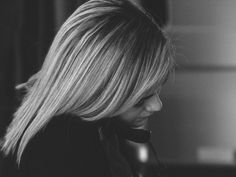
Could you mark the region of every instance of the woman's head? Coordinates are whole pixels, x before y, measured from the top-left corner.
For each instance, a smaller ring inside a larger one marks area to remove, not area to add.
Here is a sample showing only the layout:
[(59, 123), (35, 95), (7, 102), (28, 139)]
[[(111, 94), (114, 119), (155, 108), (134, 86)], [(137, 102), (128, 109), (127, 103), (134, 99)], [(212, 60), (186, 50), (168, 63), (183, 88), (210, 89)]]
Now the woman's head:
[(107, 117), (112, 117), (126, 113), (129, 109), (133, 107), (144, 97), (157, 91), (162, 85), (173, 65), (173, 61), (171, 55), (171, 45), (169, 41), (155, 22), (139, 7), (126, 0), (91, 0), (81, 6), (67, 19), (58, 32), (52, 44), (40, 71), (31, 78), (28, 82), (23, 85), (27, 87), (27, 92), (21, 105), (15, 113), (13, 121), (9, 127), (3, 145), (3, 149), (6, 153), (15, 149), (18, 141), (20, 141), (18, 152), (18, 161), (28, 141), (55, 115), (66, 113), (74, 114), (85, 120), (92, 121)]

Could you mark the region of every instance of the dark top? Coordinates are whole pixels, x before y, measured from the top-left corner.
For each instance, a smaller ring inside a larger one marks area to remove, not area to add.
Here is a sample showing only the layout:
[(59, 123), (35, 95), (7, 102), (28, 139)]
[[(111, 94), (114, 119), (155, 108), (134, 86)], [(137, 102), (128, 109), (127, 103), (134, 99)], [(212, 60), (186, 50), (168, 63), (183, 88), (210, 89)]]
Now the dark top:
[[(105, 118), (104, 121), (94, 123), (80, 120), (78, 117), (70, 115), (60, 115), (62, 116), (53, 117), (45, 127), (33, 137), (27, 145), (23, 153), (20, 167), (17, 174), (21, 177), (89, 177), (128, 177), (135, 176), (133, 172), (129, 161), (120, 148), (120, 142), (121, 138), (117, 135), (115, 130)], [(7, 176), (2, 175), (3, 177)]]

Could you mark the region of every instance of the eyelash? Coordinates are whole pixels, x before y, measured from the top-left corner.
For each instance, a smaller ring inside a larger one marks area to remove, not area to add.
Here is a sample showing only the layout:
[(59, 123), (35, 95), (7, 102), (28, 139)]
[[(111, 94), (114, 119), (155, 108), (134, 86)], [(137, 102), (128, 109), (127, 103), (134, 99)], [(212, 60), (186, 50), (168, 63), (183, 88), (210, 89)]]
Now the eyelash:
[(158, 96), (160, 94), (161, 88), (158, 89), (152, 94), (143, 98), (136, 104), (135, 103), (136, 108), (137, 106), (141, 106), (145, 100), (146, 100), (152, 97), (152, 96), (157, 94)]
[(157, 93), (153, 93), (155, 94), (152, 94), (141, 99), (135, 106), (139, 106), (143, 104), (144, 101), (150, 98)]

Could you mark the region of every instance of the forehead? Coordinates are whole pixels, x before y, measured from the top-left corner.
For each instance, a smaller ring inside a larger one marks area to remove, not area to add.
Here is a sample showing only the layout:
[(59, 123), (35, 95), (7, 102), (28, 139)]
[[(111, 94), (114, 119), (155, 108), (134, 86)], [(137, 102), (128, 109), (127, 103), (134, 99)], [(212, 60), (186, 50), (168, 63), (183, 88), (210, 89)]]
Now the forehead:
[(153, 86), (144, 93), (145, 97), (146, 96), (150, 95), (156, 92), (159, 92), (162, 87), (162, 85), (158, 84), (157, 84)]
[(148, 89), (145, 93), (149, 94), (160, 91), (160, 90), (165, 83), (167, 82), (168, 78), (169, 75), (168, 74), (164, 76), (166, 77), (161, 78), (161, 80), (153, 85), (152, 87)]

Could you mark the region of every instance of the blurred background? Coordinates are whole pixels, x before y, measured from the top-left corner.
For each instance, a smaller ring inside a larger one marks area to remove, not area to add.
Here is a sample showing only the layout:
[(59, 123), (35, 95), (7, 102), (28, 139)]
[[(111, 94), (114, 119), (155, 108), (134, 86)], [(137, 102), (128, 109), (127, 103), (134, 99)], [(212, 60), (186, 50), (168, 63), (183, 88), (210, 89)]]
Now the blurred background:
[[(170, 77), (161, 94), (161, 98), (164, 106), (162, 110), (151, 117), (149, 126), (152, 131), (152, 138), (153, 144), (157, 150), (160, 161), (166, 166), (162, 176), (176, 176), (180, 177), (189, 176), (236, 176), (236, 170), (235, 166), (236, 158), (236, 71), (236, 0), (230, 0), (149, 0), (136, 0), (151, 12), (162, 28), (166, 29), (176, 48), (176, 57), (177, 67), (175, 75)], [(41, 66), (45, 56), (56, 32), (67, 17), (80, 5), (86, 0), (5, 0), (0, 1), (0, 82), (0, 136), (4, 134), (5, 128), (12, 119), (12, 114), (19, 103), (18, 96), (14, 89), (15, 85), (26, 81), (30, 76), (38, 71)], [(3, 165), (0, 158), (0, 177)], [(154, 170), (150, 165), (150, 176)]]
[[(169, 18), (169, 23), (167, 28), (171, 35), (176, 48), (177, 70), (174, 77), (170, 78), (166, 86), (163, 88), (162, 97), (164, 107), (162, 111), (153, 116), (151, 125), (155, 134), (155, 142), (161, 151), (160, 156), (167, 161), (189, 162), (193, 163), (197, 162), (210, 161), (210, 160), (221, 163), (234, 163), (234, 153), (236, 146), (236, 17), (236, 1), (232, 0), (197, 0), (181, 0), (175, 1), (170, 1)], [(210, 157), (210, 154), (217, 151), (221, 154), (214, 154), (215, 157)], [(209, 157), (206, 156), (209, 152)]]
[[(150, 121), (150, 126), (153, 132), (152, 138), (158, 152), (160, 159), (168, 164), (174, 164), (186, 171), (190, 168), (189, 176), (236, 176), (235, 163), (236, 137), (236, 17), (236, 0), (177, 0), (169, 0), (168, 22), (166, 28), (171, 36), (176, 48), (176, 58), (178, 66), (174, 77), (173, 75), (163, 89), (161, 96), (164, 105), (162, 111), (154, 115)], [(179, 171), (173, 169), (173, 173)], [(201, 175), (196, 174), (201, 173)]]

